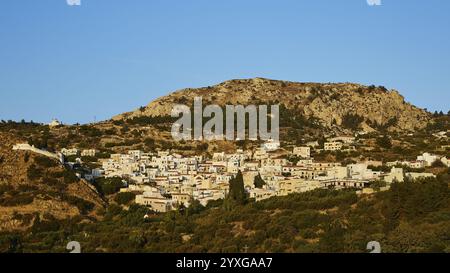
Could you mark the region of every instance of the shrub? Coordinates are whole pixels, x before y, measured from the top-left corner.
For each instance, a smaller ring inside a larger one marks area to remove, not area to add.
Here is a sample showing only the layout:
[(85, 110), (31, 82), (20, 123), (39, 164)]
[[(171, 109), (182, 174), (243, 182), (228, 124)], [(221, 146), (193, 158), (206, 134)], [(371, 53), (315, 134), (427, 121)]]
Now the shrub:
[(377, 142), (376, 140), (377, 145), (381, 147), (382, 148), (388, 149), (392, 148), (392, 143), (390, 139), (387, 135), (382, 136), (384, 137), (377, 138)]
[(14, 190), (14, 187), (10, 186), (12, 185), (6, 184), (0, 184), (0, 196), (3, 195), (3, 194), (8, 192)]
[(262, 178), (260, 174), (258, 174), (254, 179), (254, 184), (256, 188), (261, 188), (265, 185), (266, 185), (265, 181)]
[(95, 205), (91, 202), (85, 200), (74, 196), (65, 196), (64, 195), (63, 200), (70, 204), (76, 206), (79, 210), (81, 215), (82, 214), (87, 214), (93, 209)]
[(75, 183), (79, 181), (79, 178), (73, 172), (66, 169), (65, 169), (63, 173), (63, 175), (64, 183), (69, 184)]
[(359, 128), (360, 125), (364, 120), (365, 119), (357, 114), (347, 114), (343, 117), (342, 124), (343, 126), (349, 129), (355, 130)]
[(34, 160), (37, 165), (42, 167), (47, 168), (57, 167), (58, 165), (58, 163), (54, 160), (47, 157), (41, 156), (39, 156), (34, 159), (36, 160)]
[(115, 177), (111, 178), (97, 178), (94, 184), (99, 192), (104, 195), (109, 195), (114, 194), (120, 191), (120, 189), (124, 187), (124, 185), (121, 178), (119, 177)]
[(46, 215), (47, 220), (41, 220), (38, 215), (35, 219), (35, 220), (31, 229), (33, 233), (44, 232), (55, 231), (59, 230), (61, 225), (60, 225), (59, 221), (52, 216), (48, 215)]
[(27, 178), (30, 180), (36, 180), (40, 179), (43, 175), (43, 174), (42, 170), (37, 167), (38, 166), (34, 165), (35, 164), (31, 165), (27, 171)]
[(114, 200), (119, 204), (122, 205), (127, 205), (134, 200), (135, 200), (135, 194), (130, 192), (122, 192), (124, 193), (119, 193), (116, 195)]
[(21, 194), (8, 198), (4, 198), (0, 199), (0, 204), (3, 206), (19, 206), (31, 204), (34, 200), (34, 198), (32, 194)]
[(432, 165), (433, 168), (444, 168), (446, 167), (442, 161), (441, 160), (437, 160), (433, 162)]
[(30, 154), (29, 153), (25, 153), (24, 158), (24, 162), (27, 163), (28, 163), (30, 156)]

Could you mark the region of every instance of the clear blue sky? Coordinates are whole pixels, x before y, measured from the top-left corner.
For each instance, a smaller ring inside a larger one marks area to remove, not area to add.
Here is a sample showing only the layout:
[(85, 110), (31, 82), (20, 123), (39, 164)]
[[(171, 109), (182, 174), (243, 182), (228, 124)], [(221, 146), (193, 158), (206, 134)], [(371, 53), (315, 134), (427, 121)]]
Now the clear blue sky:
[(368, 6), (365, 0), (102, 0), (82, 0), (82, 6), (68, 6), (65, 0), (2, 0), (0, 6), (0, 119), (29, 120), (47, 122), (54, 117), (66, 123), (82, 123), (106, 119), (116, 114), (134, 109), (170, 92), (181, 88), (206, 86), (234, 78), (263, 77), (294, 81), (321, 82), (351, 82), (380, 85), (399, 90), (409, 102), (430, 110), (450, 110), (450, 0), (382, 0), (382, 6)]

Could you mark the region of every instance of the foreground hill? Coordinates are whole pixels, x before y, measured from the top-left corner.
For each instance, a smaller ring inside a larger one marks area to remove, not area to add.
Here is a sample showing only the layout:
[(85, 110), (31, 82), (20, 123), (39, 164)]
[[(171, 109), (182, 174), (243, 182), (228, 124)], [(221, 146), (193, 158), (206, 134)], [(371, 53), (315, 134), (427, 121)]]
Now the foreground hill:
[(255, 252), (259, 253), (296, 252), (368, 252), (366, 248), (368, 242), (379, 241), (382, 252), (450, 252), (450, 205), (449, 174), (447, 169), (438, 179), (430, 179), (420, 182), (409, 182), (393, 184), (391, 190), (373, 195), (357, 196), (354, 191), (319, 190), (282, 197), (275, 197), (255, 203), (250, 200), (242, 204), (235, 203), (231, 200), (219, 201), (209, 204), (206, 209), (196, 202), (188, 208), (163, 214), (152, 213), (147, 208), (133, 205), (127, 210), (115, 205), (110, 205), (106, 211), (104, 219), (93, 223), (78, 223), (54, 220), (52, 225), (35, 232), (12, 233), (0, 234), (0, 251), (25, 252), (65, 252), (68, 237), (81, 243), (83, 252), (144, 252), (159, 253), (163, 252), (228, 253)]
[(0, 232), (7, 230), (26, 229), (41, 222), (54, 219), (64, 219), (81, 215), (95, 216), (95, 210), (105, 205), (94, 188), (85, 181), (78, 179), (73, 172), (66, 169), (55, 160), (29, 152), (11, 150), (13, 146), (22, 140), (18, 137), (8, 133), (0, 132), (0, 173)]
[(279, 103), (296, 114), (308, 119), (315, 118), (324, 128), (330, 128), (334, 126), (371, 131), (381, 128), (395, 130), (406, 130), (411, 131), (424, 128), (428, 123), (430, 119), (429, 113), (406, 102), (402, 96), (395, 90), (388, 90), (384, 87), (366, 86), (350, 83), (328, 83), (324, 84), (316, 83), (302, 83), (272, 80), (260, 78), (253, 79), (231, 80), (209, 87), (184, 89), (158, 99), (135, 111), (116, 116), (113, 120), (123, 120), (146, 116), (169, 116), (174, 104), (192, 105), (193, 98), (202, 96), (204, 105), (217, 104), (222, 106), (227, 104), (240, 105)]

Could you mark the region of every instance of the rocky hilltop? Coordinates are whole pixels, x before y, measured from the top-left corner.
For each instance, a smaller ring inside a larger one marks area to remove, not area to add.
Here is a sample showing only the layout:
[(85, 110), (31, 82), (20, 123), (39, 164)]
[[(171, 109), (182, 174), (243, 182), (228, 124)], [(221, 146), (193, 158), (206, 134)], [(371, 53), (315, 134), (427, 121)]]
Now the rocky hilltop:
[(240, 79), (227, 81), (217, 85), (201, 88), (190, 88), (181, 90), (155, 100), (146, 106), (136, 110), (116, 116), (112, 120), (121, 120), (144, 116), (169, 116), (174, 104), (180, 104), (191, 105), (194, 97), (202, 96), (204, 104), (216, 104), (220, 105), (233, 104), (247, 105), (252, 104), (260, 104), (279, 103), (307, 118), (315, 118), (325, 127), (342, 126), (348, 116), (358, 117), (360, 121), (358, 128), (366, 131), (372, 131), (384, 126), (391, 130), (411, 131), (424, 128), (431, 118), (429, 113), (406, 102), (397, 90), (388, 90), (381, 86), (367, 86), (350, 83), (303, 83), (272, 80), (261, 78), (253, 79)]

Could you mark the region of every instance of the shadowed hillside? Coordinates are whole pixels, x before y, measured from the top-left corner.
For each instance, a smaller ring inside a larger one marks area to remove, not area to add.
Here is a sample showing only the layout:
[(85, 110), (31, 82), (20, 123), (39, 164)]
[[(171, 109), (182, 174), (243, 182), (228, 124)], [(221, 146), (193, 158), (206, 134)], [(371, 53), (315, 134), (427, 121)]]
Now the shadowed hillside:
[(8, 133), (1, 132), (0, 136), (2, 140), (0, 144), (0, 231), (30, 228), (33, 224), (60, 219), (64, 219), (81, 215), (91, 216), (95, 217), (95, 210), (105, 205), (94, 188), (85, 181), (77, 178), (74, 173), (60, 165), (57, 160), (45, 157), (31, 152), (17, 151), (12, 150), (13, 145), (17, 144), (21, 139)]

